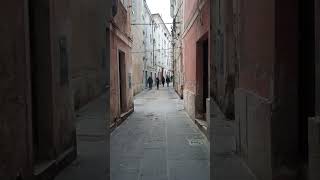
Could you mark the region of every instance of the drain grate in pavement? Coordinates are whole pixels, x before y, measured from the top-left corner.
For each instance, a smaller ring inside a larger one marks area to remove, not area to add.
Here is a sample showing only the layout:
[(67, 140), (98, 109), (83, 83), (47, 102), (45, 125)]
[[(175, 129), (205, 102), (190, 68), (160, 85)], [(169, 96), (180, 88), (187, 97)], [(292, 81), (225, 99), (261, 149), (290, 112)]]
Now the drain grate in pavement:
[(190, 146), (194, 146), (203, 145), (204, 144), (203, 139), (188, 139), (188, 140)]

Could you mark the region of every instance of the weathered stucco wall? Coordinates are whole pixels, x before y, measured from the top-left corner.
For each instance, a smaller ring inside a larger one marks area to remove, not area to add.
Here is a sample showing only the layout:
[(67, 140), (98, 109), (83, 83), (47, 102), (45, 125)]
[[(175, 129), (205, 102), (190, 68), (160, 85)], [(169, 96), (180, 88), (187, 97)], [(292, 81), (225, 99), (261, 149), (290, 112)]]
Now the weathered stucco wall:
[(262, 0), (258, 1), (250, 0), (246, 0), (242, 3), (246, 4), (241, 11), (242, 12), (241, 17), (241, 36), (242, 40), (241, 47), (240, 78), (240, 88), (248, 89), (260, 96), (271, 100), (273, 96), (273, 68), (275, 60), (275, 6), (273, 1), (268, 1)]
[(314, 1), (314, 11), (314, 15), (315, 19), (314, 20), (315, 24), (314, 28), (315, 34), (315, 69), (315, 116), (318, 117), (313, 119), (315, 120), (309, 120), (308, 132), (309, 136), (308, 138), (309, 144), (308, 149), (309, 147), (309, 174), (310, 180), (316, 180), (320, 178), (320, 173), (319, 169), (320, 165), (320, 160), (319, 156), (320, 152), (320, 142), (319, 144), (320, 136), (320, 123), (319, 119), (320, 113), (320, 2), (318, 1)]
[(0, 36), (1, 40), (0, 47), (0, 80), (2, 84), (0, 87), (0, 151), (0, 180), (6, 180), (13, 179), (20, 173), (25, 177), (30, 177), (32, 173), (32, 153), (31, 128), (30, 83), (29, 69), (30, 65), (29, 50), (29, 42), (27, 10), (28, 1), (24, 0), (5, 0), (0, 7)]
[[(283, 1), (274, 1), (275, 11), (275, 58), (273, 72), (274, 72), (273, 85), (273, 105), (274, 107), (272, 113), (272, 146), (273, 168), (273, 179), (294, 178), (296, 177), (304, 179), (298, 170), (299, 166), (303, 167), (302, 162), (303, 156), (300, 150), (303, 149), (300, 139), (304, 139), (304, 132), (303, 128), (307, 126), (308, 118), (305, 118), (305, 123), (301, 123), (303, 120), (302, 115), (304, 103), (300, 101), (302, 90), (300, 93), (299, 85), (302, 89), (311, 87), (301, 83), (301, 75), (304, 74), (304, 70), (299, 67), (299, 60), (304, 64), (309, 64), (300, 59), (302, 54), (301, 47), (299, 23), (300, 16), (298, 0), (285, 0)], [(290, 169), (293, 173), (282, 172), (284, 168)], [(303, 82), (309, 82), (306, 78)], [(299, 171), (303, 171), (302, 167)]]
[(73, 91), (75, 110), (81, 107), (102, 94), (105, 90), (107, 79), (106, 56), (105, 57), (106, 51), (105, 47), (106, 45), (106, 24), (107, 22), (105, 17), (106, 9), (103, 1), (99, 0), (92, 1), (88, 0), (76, 1), (78, 0), (71, 0), (72, 35), (71, 50), (72, 55), (71, 66), (72, 82), (71, 80)]
[(235, 125), (236, 143), (237, 150), (240, 154), (243, 159), (247, 164), (257, 178), (263, 180), (267, 180), (272, 179), (272, 143), (272, 103), (266, 99), (258, 96), (245, 90), (237, 89), (235, 92), (235, 117), (236, 117), (234, 125)]
[[(132, 69), (133, 75), (132, 79), (133, 93), (135, 95), (142, 91), (145, 86), (146, 88), (146, 82), (145, 78), (144, 71), (146, 67), (144, 65), (145, 61), (147, 61), (149, 56), (148, 55), (151, 48), (153, 47), (147, 46), (152, 43), (149, 43), (150, 39), (148, 30), (151, 27), (139, 25), (132, 25), (131, 29), (132, 31), (133, 42), (132, 45)], [(151, 16), (148, 11), (145, 4), (146, 2), (139, 0), (133, 0), (132, 5), (133, 3), (133, 9), (134, 13), (131, 18), (132, 18), (132, 23), (150, 23), (149, 18), (150, 20)], [(149, 51), (147, 52), (143, 53), (145, 52), (143, 51)]]
[(133, 94), (136, 95), (142, 91), (145, 86), (144, 82), (143, 63), (143, 56), (139, 55), (135, 54), (137, 55), (132, 55), (133, 71), (132, 70), (133, 77), (132, 82), (133, 90)]
[[(127, 112), (133, 108), (133, 98), (132, 75), (132, 58), (131, 54), (132, 40), (130, 37), (131, 30), (130, 25), (130, 14), (123, 6), (119, 1), (117, 16), (116, 14), (111, 24), (112, 29), (111, 32), (111, 62), (110, 62), (112, 69), (110, 69), (110, 88), (110, 97), (111, 119), (110, 124), (112, 125), (114, 123), (121, 117), (121, 113)], [(125, 54), (124, 59), (125, 69), (119, 68), (119, 51), (121, 51)], [(123, 100), (124, 101), (120, 102), (121, 89), (120, 91), (120, 83), (121, 83), (125, 93), (123, 95)], [(119, 70), (123, 70), (124, 79), (120, 82), (120, 72)]]
[[(241, 155), (255, 175), (260, 179), (276, 179), (293, 178), (297, 176), (297, 172), (296, 168), (299, 147), (297, 139), (299, 139), (298, 116), (298, 50), (298, 10), (297, 1), (281, 1), (283, 2), (262, 0), (258, 1), (250, 0), (244, 0), (241, 9), (241, 13), (240, 56), (239, 87), (236, 91), (235, 103), (236, 105), (236, 123), (238, 135), (237, 139), (238, 149)], [(283, 169), (288, 169), (288, 171), (283, 171)]]
[(58, 157), (67, 151), (72, 151), (74, 158), (76, 155), (76, 131), (74, 121), (75, 116), (73, 106), (72, 91), (70, 67), (72, 57), (71, 52), (72, 31), (71, 16), (71, 10), (69, 4), (72, 1), (59, 0), (51, 4), (51, 8), (54, 15), (50, 18), (54, 25), (50, 28), (51, 34), (52, 60), (52, 82), (54, 82), (52, 87), (53, 105), (53, 140), (53, 152), (55, 152), (55, 159), (58, 160)]
[(241, 37), (241, 42), (239, 80), (239, 87), (236, 91), (235, 98), (236, 116), (235, 114), (236, 124), (236, 130), (239, 134), (237, 138), (238, 151), (256, 176), (260, 179), (271, 179), (272, 177), (272, 135), (272, 113), (271, 109), (273, 94), (274, 78), (275, 48), (275, 2), (263, 0), (258, 1), (250, 0), (244, 0), (241, 9)]
[[(197, 85), (201, 82), (197, 80), (197, 42), (208, 32), (209, 28), (209, 1), (206, 1), (198, 15), (195, 8), (201, 5), (192, 1), (184, 1), (185, 15), (185, 31), (182, 36), (183, 40), (183, 57), (184, 57), (183, 61), (185, 73), (184, 97), (184, 103), (186, 107), (187, 111), (191, 117), (195, 118), (195, 111), (196, 101), (195, 97), (200, 93), (197, 94)], [(196, 14), (196, 19), (191, 18)], [(191, 7), (192, 11), (189, 11)], [(193, 4), (194, 6), (189, 5)]]
[(132, 81), (133, 91), (134, 95), (135, 95), (142, 91), (143, 88), (145, 87), (144, 82), (144, 63), (145, 53), (142, 52), (146, 50), (146, 49), (143, 45), (144, 40), (143, 33), (143, 26), (133, 26), (132, 29), (133, 38), (132, 55), (132, 67), (133, 77)]
[[(32, 116), (33, 120), (32, 124), (33, 132), (33, 152), (35, 156), (33, 160), (34, 170), (34, 175), (38, 177), (52, 176), (58, 172), (49, 170), (51, 168), (57, 170), (67, 164), (76, 157), (76, 132), (74, 122), (74, 113), (71, 86), (71, 75), (70, 71), (71, 55), (71, 18), (70, 14), (71, 10), (69, 5), (70, 1), (64, 1), (60, 0), (50, 4), (49, 1), (42, 1), (36, 0), (31, 3), (30, 8), (31, 15), (30, 20), (30, 34), (32, 81)], [(40, 169), (38, 164), (51, 161), (56, 162), (46, 169)], [(49, 11), (43, 11), (43, 9), (49, 9)]]
[(316, 101), (316, 107), (315, 111), (317, 116), (320, 116), (320, 3), (319, 1), (315, 1), (315, 6), (314, 4), (315, 10), (315, 67), (316, 73), (315, 71), (316, 79)]
[(227, 0), (221, 1), (219, 6), (218, 1), (213, 1), (214, 6), (213, 13), (213, 21), (212, 27), (215, 29), (212, 35), (215, 40), (213, 43), (214, 49), (212, 53), (214, 57), (212, 73), (212, 96), (215, 101), (218, 105), (221, 110), (226, 116), (228, 119), (233, 120), (234, 118), (234, 91), (237, 86), (238, 77), (238, 67), (239, 59), (237, 54), (238, 50), (236, 46), (238, 39), (237, 34), (239, 30), (237, 27), (237, 21), (239, 17), (237, 13), (238, 6), (237, 1), (231, 0)]
[(125, 100), (126, 104), (124, 105), (125, 109), (121, 112), (126, 112), (133, 108), (133, 92), (132, 88), (133, 87), (129, 88), (129, 80), (128, 76), (131, 70), (132, 64), (131, 65), (130, 47), (129, 45), (125, 43), (118, 37), (114, 34), (112, 34), (111, 39), (112, 44), (111, 51), (111, 66), (114, 67), (111, 71), (111, 97), (110, 101), (111, 105), (111, 109), (112, 123), (119, 118), (120, 118), (121, 113), (120, 96), (121, 90), (120, 92), (119, 64), (119, 51), (121, 51), (125, 53), (125, 63), (126, 67), (125, 71), (126, 77), (121, 82), (126, 84), (126, 86), (121, 87), (126, 89)]
[[(1, 178), (10, 179), (15, 178), (20, 172), (22, 177), (28, 179), (32, 177), (34, 168), (36, 168), (38, 157), (42, 160), (56, 160), (67, 149), (74, 147), (75, 143), (75, 129), (73, 123), (73, 111), (70, 84), (70, 77), (68, 71), (70, 56), (70, 25), (68, 1), (57, 1), (53, 3), (34, 1), (30, 4), (13, 1), (15, 2), (6, 3), (5, 9), (0, 10), (5, 13), (2, 17), (14, 17), (9, 22), (5, 22), (10, 19), (3, 19), (6, 27), (1, 35), (5, 35), (8, 41), (4, 43), (3, 51), (4, 59), (4, 72), (10, 69), (7, 73), (8, 81), (7, 86), (3, 90), (11, 90), (12, 97), (8, 96), (8, 92), (2, 91), (0, 95), (9, 100), (2, 103), (7, 108), (3, 111), (9, 113), (1, 117), (5, 118), (1, 127), (6, 127), (0, 132), (4, 132), (3, 147), (4, 152), (0, 154), (6, 158), (1, 161)], [(75, 157), (76, 153), (76, 147), (67, 154)], [(50, 9), (53, 13), (49, 15), (47, 11), (42, 11), (42, 8)], [(36, 149), (34, 140), (38, 141), (40, 146)], [(8, 125), (6, 122), (7, 117), (10, 122)], [(40, 82), (46, 82), (51, 85), (43, 84)], [(57, 160), (56, 165), (61, 165)], [(41, 99), (44, 94), (45, 98)], [(34, 135), (32, 131), (36, 132)]]
[[(48, 0), (20, 1), (15, 0), (6, 2), (1, 6), (0, 17), (2, 23), (0, 36), (2, 40), (0, 54), (1, 59), (0, 66), (0, 72), (4, 85), (0, 87), (0, 96), (2, 107), (0, 111), (1, 116), (0, 127), (0, 162), (0, 179), (15, 179), (20, 172), (23, 179), (33, 179), (34, 174), (40, 178), (54, 176), (60, 168), (62, 168), (76, 157), (76, 142), (74, 120), (74, 109), (72, 91), (71, 70), (72, 64), (77, 62), (72, 60), (74, 54), (77, 59), (77, 54), (82, 52), (94, 47), (73, 48), (72, 40), (82, 44), (81, 37), (76, 34), (72, 38), (72, 21), (77, 22), (88, 20), (89, 14), (79, 17), (70, 15), (84, 13), (79, 9), (70, 8), (82, 4), (77, 1), (68, 1), (60, 0), (52, 2)], [(88, 37), (93, 41), (102, 41), (101, 48), (105, 47), (104, 33), (106, 25), (107, 2), (101, 0), (81, 6), (84, 10), (94, 3), (94, 12), (99, 18), (100, 26), (96, 28), (100, 35)], [(38, 169), (38, 161), (53, 161), (52, 168), (48, 171), (44, 169)], [(94, 55), (101, 57), (101, 50)], [(35, 147), (35, 140), (41, 145)], [(82, 36), (89, 36), (86, 32)]]

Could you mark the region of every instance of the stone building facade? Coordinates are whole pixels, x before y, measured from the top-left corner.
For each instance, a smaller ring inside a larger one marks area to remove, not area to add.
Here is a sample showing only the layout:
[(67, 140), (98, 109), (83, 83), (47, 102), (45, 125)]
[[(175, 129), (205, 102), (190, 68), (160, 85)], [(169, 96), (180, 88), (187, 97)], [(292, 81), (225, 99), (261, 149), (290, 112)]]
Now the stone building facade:
[(206, 120), (205, 114), (207, 109), (206, 104), (206, 98), (208, 98), (209, 82), (208, 84), (209, 58), (209, 40), (208, 42), (209, 34), (209, 0), (202, 0), (200, 1), (194, 0), (183, 1), (183, 16), (183, 30), (181, 34), (182, 41), (183, 61), (182, 63), (184, 68), (184, 91), (183, 89), (184, 104), (187, 111), (192, 118), (194, 118)]
[(171, 52), (170, 41), (170, 33), (159, 14), (151, 14), (150, 10), (145, 0), (132, 0), (132, 34), (134, 38), (132, 48), (133, 76), (133, 81), (134, 95), (140, 92), (145, 88), (147, 88), (147, 79), (151, 76), (155, 84), (155, 79), (158, 75), (160, 77), (172, 74), (170, 70), (172, 70)]
[(184, 69), (183, 58), (182, 43), (182, 39), (181, 37), (184, 30), (184, 20), (183, 22), (184, 7), (183, 5), (184, 1), (182, 0), (171, 0), (171, 16), (174, 20), (173, 21), (175, 27), (172, 31), (172, 47), (173, 69), (174, 79), (173, 81), (175, 90), (179, 95), (182, 99), (183, 97), (184, 77)]
[[(320, 149), (319, 142), (318, 93), (318, 59), (319, 5), (318, 1), (275, 1), (261, 0), (257, 1), (245, 0), (212, 0), (210, 6), (212, 10), (210, 22), (212, 27), (210, 31), (211, 51), (215, 54), (211, 57), (210, 72), (210, 92), (212, 117), (219, 117), (223, 119), (233, 120), (234, 136), (235, 145), (233, 150), (246, 164), (256, 179), (266, 180), (271, 179), (277, 180), (284, 179), (319, 179), (319, 159)], [(212, 140), (219, 135), (214, 133), (223, 127), (212, 127), (210, 136)], [(210, 124), (220, 123), (212, 118)], [(211, 175), (215, 178), (214, 168)], [(219, 158), (215, 153), (212, 158)], [(214, 146), (211, 151), (216, 152)]]
[(152, 15), (150, 10), (145, 0), (132, 0), (132, 16), (131, 20), (132, 28), (133, 43), (132, 50), (133, 75), (133, 82), (134, 96), (140, 92), (147, 87), (147, 79), (152, 73), (152, 77), (156, 73), (156, 69), (153, 62), (152, 41), (153, 32), (152, 31)]
[(72, 48), (71, 71), (71, 81), (73, 92), (75, 110), (77, 110), (106, 92), (107, 79), (107, 73), (110, 70), (106, 68), (106, 48), (105, 50), (106, 42), (106, 35), (102, 36), (100, 34), (106, 34), (106, 30), (101, 26), (107, 26), (101, 23), (103, 16), (99, 15), (88, 16), (87, 14), (94, 13), (95, 9), (99, 9), (99, 3), (91, 3), (87, 0), (82, 3), (73, 0), (72, 7), (73, 10), (71, 14), (72, 26), (72, 36), (74, 40), (72, 42)]
[(212, 35), (215, 40), (215, 50), (212, 55), (214, 59), (212, 73), (213, 71), (213, 75), (211, 80), (212, 86), (212, 95), (213, 99), (217, 105), (223, 113), (228, 119), (233, 120), (235, 115), (234, 114), (234, 91), (237, 86), (238, 88), (238, 78), (239, 74), (238, 69), (238, 65), (240, 56), (239, 47), (239, 34), (240, 30), (236, 19), (240, 18), (238, 13), (240, 4), (237, 4), (236, 1), (230, 0), (225, 1), (216, 1), (217, 4), (213, 10), (212, 17), (215, 19), (214, 24), (211, 25), (215, 27), (214, 35), (213, 33)]
[(170, 42), (171, 40), (171, 36), (169, 31), (167, 27), (160, 14), (153, 14), (152, 17), (154, 21), (154, 26), (153, 24), (154, 29), (154, 33), (153, 38), (154, 36), (154, 58), (156, 69), (157, 75), (161, 81), (161, 77), (171, 77), (172, 73), (172, 65), (171, 46)]
[[(0, 180), (21, 179), (25, 180), (44, 179), (51, 179), (63, 168), (76, 158), (77, 154), (73, 90), (72, 71), (74, 61), (73, 56), (79, 50), (74, 44), (78, 37), (71, 34), (81, 33), (82, 28), (85, 28), (88, 22), (83, 20), (93, 20), (97, 26), (90, 28), (96, 33), (92, 40), (100, 41), (100, 38), (105, 38), (106, 20), (112, 14), (107, 14), (111, 6), (109, 2), (100, 0), (81, 2), (71, 0), (45, 1), (10, 0), (3, 3), (0, 9), (1, 30), (0, 71), (1, 83), (0, 92), (1, 106), (0, 115), (1, 119), (0, 124)], [(90, 7), (94, 6), (95, 16), (83, 15), (81, 28), (72, 22), (79, 20), (74, 14), (81, 14)], [(101, 57), (101, 49), (107, 49), (103, 42), (99, 51), (97, 56)], [(82, 48), (83, 53), (88, 53), (89, 48)], [(83, 9), (76, 8), (79, 4)], [(96, 28), (101, 28), (99, 32)]]
[(113, 18), (110, 23), (110, 42), (105, 43), (110, 43), (111, 51), (111, 56), (110, 67), (112, 67), (110, 70), (110, 103), (111, 117), (110, 126), (114, 127), (122, 121), (126, 114), (133, 111), (133, 92), (132, 81), (133, 77), (132, 73), (132, 60), (131, 53), (132, 47), (131, 22), (131, 15), (130, 8), (131, 0), (118, 0), (115, 16)]

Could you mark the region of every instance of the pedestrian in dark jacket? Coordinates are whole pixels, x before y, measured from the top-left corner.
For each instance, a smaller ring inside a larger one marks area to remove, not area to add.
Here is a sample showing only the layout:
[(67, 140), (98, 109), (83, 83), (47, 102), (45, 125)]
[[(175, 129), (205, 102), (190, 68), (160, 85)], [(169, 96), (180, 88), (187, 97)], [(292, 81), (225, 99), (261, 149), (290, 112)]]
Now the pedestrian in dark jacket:
[(156, 82), (157, 88), (159, 91), (159, 86), (160, 82), (159, 77), (156, 77)]
[(165, 83), (165, 79), (163, 75), (162, 78), (162, 82), (164, 88)]
[(167, 75), (166, 81), (167, 85), (167, 87), (169, 87), (170, 79)]
[(148, 78), (149, 89), (151, 90), (152, 88), (153, 80), (151, 76)]

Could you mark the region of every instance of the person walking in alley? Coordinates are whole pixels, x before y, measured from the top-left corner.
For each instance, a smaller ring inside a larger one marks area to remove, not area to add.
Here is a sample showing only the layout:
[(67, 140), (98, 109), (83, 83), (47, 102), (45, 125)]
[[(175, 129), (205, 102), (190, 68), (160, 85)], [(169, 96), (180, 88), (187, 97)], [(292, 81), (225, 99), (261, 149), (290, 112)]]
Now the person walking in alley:
[(162, 78), (162, 82), (164, 88), (165, 83), (165, 79), (163, 75)]
[(150, 91), (152, 88), (153, 80), (151, 76), (149, 76), (148, 81)]
[(158, 90), (159, 90), (159, 86), (160, 82), (159, 77), (156, 77), (156, 85)]
[(167, 87), (169, 87), (170, 79), (168, 75), (166, 79)]

